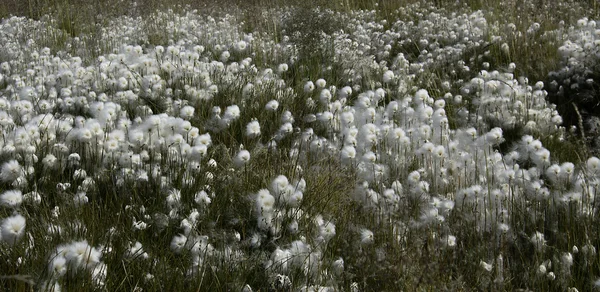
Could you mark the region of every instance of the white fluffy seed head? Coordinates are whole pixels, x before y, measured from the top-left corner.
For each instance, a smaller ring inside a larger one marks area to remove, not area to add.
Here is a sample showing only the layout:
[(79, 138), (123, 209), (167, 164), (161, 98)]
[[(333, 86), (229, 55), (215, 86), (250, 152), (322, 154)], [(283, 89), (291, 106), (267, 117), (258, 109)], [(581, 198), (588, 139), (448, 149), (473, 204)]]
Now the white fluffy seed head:
[(367, 229), (361, 229), (360, 233), (361, 243), (365, 245), (370, 244), (374, 242), (374, 236), (373, 232)]
[(17, 208), (22, 204), (23, 198), (21, 191), (17, 190), (9, 190), (7, 191), (6, 191), (0, 195), (0, 205), (3, 206), (11, 208)]
[(265, 109), (268, 111), (275, 111), (277, 110), (279, 106), (279, 102), (276, 100), (271, 100), (266, 104)]
[(254, 138), (260, 136), (261, 132), (261, 130), (259, 122), (256, 120), (252, 120), (254, 121), (249, 122), (246, 127), (246, 136), (249, 138)]
[(9, 245), (12, 246), (16, 244), (23, 236), (25, 234), (26, 218), (19, 214), (14, 216), (4, 219), (1, 226), (1, 239)]
[(274, 208), (275, 203), (275, 199), (267, 189), (262, 189), (257, 192), (255, 200), (256, 200), (256, 209), (259, 214), (263, 215), (272, 212)]
[(249, 162), (250, 158), (250, 152), (244, 149), (239, 152), (233, 160), (234, 166), (239, 168), (245, 165)]
[(305, 83), (304, 88), (304, 92), (307, 93), (312, 93), (315, 88), (315, 86), (313, 82), (311, 81), (309, 81)]
[(317, 87), (322, 89), (323, 88), (326, 86), (326, 81), (323, 79), (322, 78), (318, 79), (315, 83), (315, 84)]
[(8, 182), (8, 183), (12, 182), (18, 178), (21, 174), (22, 169), (19, 163), (15, 160), (11, 160), (9, 161), (4, 163), (0, 171), (0, 180), (3, 182)]

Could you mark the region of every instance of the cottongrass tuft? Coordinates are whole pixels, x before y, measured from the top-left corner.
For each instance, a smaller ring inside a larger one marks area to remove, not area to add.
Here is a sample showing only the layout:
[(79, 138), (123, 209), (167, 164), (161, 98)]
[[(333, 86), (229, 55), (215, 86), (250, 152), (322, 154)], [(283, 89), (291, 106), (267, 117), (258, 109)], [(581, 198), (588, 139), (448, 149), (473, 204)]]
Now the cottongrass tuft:
[(0, 205), (14, 209), (19, 207), (22, 203), (23, 201), (23, 196), (20, 190), (10, 190), (6, 191), (0, 195)]
[(259, 122), (256, 120), (252, 120), (254, 121), (249, 122), (246, 127), (246, 136), (249, 138), (254, 138), (260, 136), (261, 132), (261, 130)]
[(544, 234), (538, 231), (537, 231), (531, 236), (530, 240), (536, 250), (539, 252), (543, 250), (545, 246), (546, 242), (545, 237), (544, 239)]
[(0, 238), (10, 246), (14, 246), (25, 234), (26, 220), (22, 215), (18, 214), (17, 215), (6, 218), (2, 221), (1, 230), (1, 235), (3, 236)]
[(194, 199), (196, 203), (197, 204), (204, 207), (208, 206), (211, 202), (211, 198), (210, 197), (206, 191), (203, 190), (195, 194), (195, 198)]
[(265, 108), (267, 111), (276, 111), (279, 107), (279, 102), (276, 100), (272, 100), (266, 103)]
[(304, 86), (304, 92), (307, 93), (312, 93), (314, 91), (315, 87), (314, 83), (311, 81), (307, 81)]
[[(378, 290), (508, 290), (526, 287), (536, 290), (567, 290), (568, 286), (589, 287), (598, 259), (592, 239), (598, 233), (580, 224), (594, 224), (597, 205), (593, 198), (600, 180), (600, 161), (582, 157), (583, 163), (566, 163), (552, 147), (552, 139), (564, 142), (569, 137), (554, 106), (546, 102), (545, 84), (524, 78), (530, 68), (517, 69), (501, 52), (500, 43), (511, 43), (528, 28), (527, 18), (514, 29), (485, 12), (461, 8), (453, 12), (416, 2), (387, 17), (379, 13), (385, 9), (340, 11), (320, 8), (305, 10), (305, 24), (322, 18), (335, 27), (313, 25), (297, 30), (284, 27), (255, 31), (250, 20), (241, 24), (239, 15), (207, 16), (202, 10), (157, 12), (150, 17), (120, 17), (97, 30), (99, 34), (64, 40), (70, 49), (39, 49), (38, 35), (63, 35), (51, 15), (38, 21), (13, 17), (0, 22), (1, 55), (12, 61), (0, 64), (0, 126), (3, 130), (0, 209), (5, 215), (27, 210), (27, 220), (5, 229), (8, 219), (2, 218), (3, 245), (22, 244), (6, 251), (13, 260), (0, 263), (12, 273), (47, 275), (36, 285), (64, 284), (66, 289), (105, 290), (154, 290), (166, 286), (178, 291), (200, 284), (217, 290), (298, 291)], [(593, 47), (595, 22), (586, 20), (576, 27), (571, 22), (544, 36), (526, 39), (528, 47), (545, 47), (544, 39), (573, 39), (557, 52), (573, 62), (591, 58), (578, 56)], [(256, 16), (275, 24), (288, 21), (289, 8), (271, 7)], [(315, 33), (321, 41), (308, 51), (292, 35)], [(50, 244), (75, 236), (77, 241), (61, 245), (49, 256), (42, 251)], [(542, 227), (539, 215), (559, 224)], [(575, 245), (581, 246), (578, 254), (563, 253)], [(120, 281), (123, 273), (142, 281)], [(510, 49), (510, 57), (519, 57), (519, 46)], [(576, 34), (587, 36), (588, 43), (575, 41)], [(528, 250), (538, 250), (534, 256), (519, 256)], [(151, 32), (146, 28), (159, 26), (165, 29)], [(474, 47), (480, 57), (469, 58)], [(435, 266), (439, 273), (423, 273)], [(104, 47), (95, 49), (94, 37)], [(572, 233), (586, 229), (585, 237)], [(44, 27), (38, 34), (31, 25)]]
[(178, 234), (173, 237), (170, 246), (172, 251), (177, 254), (181, 253), (184, 249), (186, 245), (187, 241), (187, 237), (186, 236), (182, 234)]
[(233, 163), (235, 167), (240, 168), (247, 164), (250, 160), (250, 153), (249, 151), (244, 149), (239, 152), (238, 153), (233, 160)]
[(94, 247), (88, 244), (87, 239), (82, 241), (76, 241), (69, 244), (63, 247), (61, 252), (69, 263), (70, 267), (74, 272), (78, 270), (82, 270), (93, 271), (101, 262), (102, 253)]
[(480, 262), (480, 266), (483, 270), (487, 272), (491, 272), (493, 268), (493, 265), (482, 260)]
[(0, 181), (9, 183), (15, 181), (17, 178), (21, 176), (21, 166), (18, 161), (14, 160), (10, 160), (10, 161), (4, 163), (0, 171)]
[(452, 235), (448, 235), (446, 238), (445, 243), (448, 247), (453, 248), (456, 246), (457, 242), (457, 241), (456, 237)]
[(600, 291), (600, 278), (599, 278), (595, 280), (592, 284), (593, 287), (595, 291)]
[(367, 229), (361, 229), (360, 232), (360, 240), (361, 244), (366, 245), (372, 244), (374, 241), (374, 236), (373, 232)]
[(54, 278), (59, 278), (66, 274), (68, 269), (68, 265), (66, 258), (62, 255), (58, 254), (60, 255), (55, 255), (50, 261), (48, 269), (53, 279)]

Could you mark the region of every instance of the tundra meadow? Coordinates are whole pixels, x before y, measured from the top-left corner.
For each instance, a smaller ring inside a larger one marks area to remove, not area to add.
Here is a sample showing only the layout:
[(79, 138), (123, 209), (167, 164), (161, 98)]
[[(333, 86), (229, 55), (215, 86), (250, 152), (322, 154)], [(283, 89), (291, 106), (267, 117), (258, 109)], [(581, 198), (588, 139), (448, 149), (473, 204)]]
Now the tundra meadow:
[(595, 199), (600, 187), (600, 37), (598, 1), (343, 1), (214, 1), (153, 1), (5, 0), (0, 6), (0, 285), (3, 291), (600, 291), (600, 201)]

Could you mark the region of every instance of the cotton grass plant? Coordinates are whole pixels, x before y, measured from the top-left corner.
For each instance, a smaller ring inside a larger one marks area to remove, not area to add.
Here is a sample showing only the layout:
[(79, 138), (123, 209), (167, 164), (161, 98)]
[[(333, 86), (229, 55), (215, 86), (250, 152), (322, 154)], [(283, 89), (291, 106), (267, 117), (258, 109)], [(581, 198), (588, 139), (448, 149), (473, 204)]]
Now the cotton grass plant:
[[(348, 1), (319, 7), (279, 3), (254, 16), (205, 3), (205, 10), (184, 6), (156, 9), (144, 1), (139, 14), (117, 13), (89, 27), (69, 27), (55, 14), (3, 18), (0, 27), (0, 128), (0, 256), (1, 286), (10, 291), (172, 290), (303, 291), (492, 290), (584, 291), (597, 289), (599, 277), (596, 188), (600, 173), (600, 159), (579, 148), (570, 147), (578, 130), (565, 123), (559, 108), (548, 100), (548, 71), (581, 63), (595, 64), (589, 54), (579, 54), (578, 46), (594, 53), (592, 15), (581, 15), (583, 2), (564, 15), (564, 25), (558, 27), (542, 22), (561, 18), (548, 12), (532, 18), (498, 19), (496, 6), (479, 10), (477, 4), (445, 6), (416, 2), (392, 9), (387, 1), (374, 6)], [(548, 63), (531, 65), (529, 58), (542, 48)]]

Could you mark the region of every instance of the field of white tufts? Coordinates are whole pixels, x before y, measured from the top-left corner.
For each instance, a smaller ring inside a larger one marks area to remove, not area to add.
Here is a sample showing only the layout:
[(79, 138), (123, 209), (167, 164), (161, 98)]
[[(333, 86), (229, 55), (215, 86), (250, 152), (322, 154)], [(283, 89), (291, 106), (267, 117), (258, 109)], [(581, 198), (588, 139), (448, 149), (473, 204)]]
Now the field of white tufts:
[[(600, 162), (593, 142), (600, 128), (592, 106), (579, 104), (570, 95), (582, 89), (595, 91), (594, 105), (600, 97), (600, 27), (582, 1), (566, 2), (526, 19), (500, 16), (515, 5), (474, 8), (468, 5), (438, 6), (417, 1), (392, 11), (324, 8), (288, 5), (267, 7), (250, 16), (241, 10), (176, 8), (107, 18), (75, 30), (53, 13), (35, 19), (6, 15), (0, 23), (0, 291), (457, 291), (587, 291), (600, 290), (600, 199)], [(563, 98), (550, 103), (549, 92)]]

